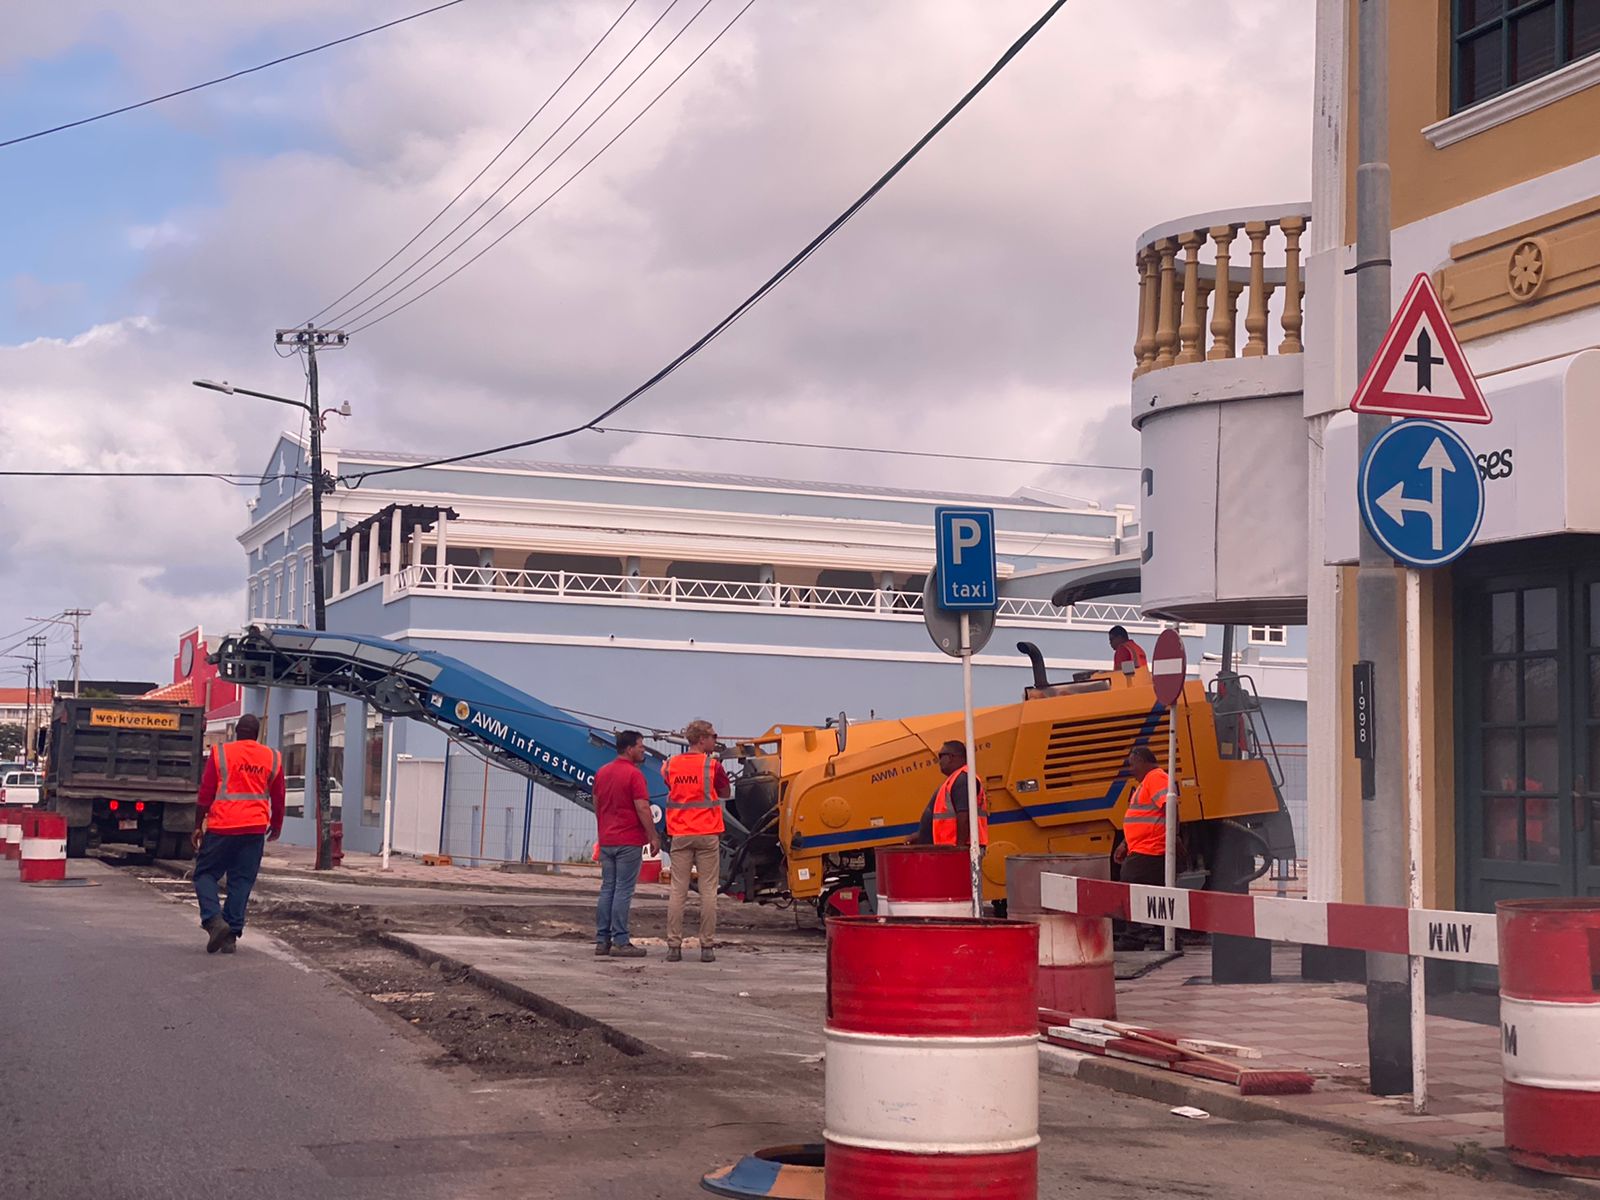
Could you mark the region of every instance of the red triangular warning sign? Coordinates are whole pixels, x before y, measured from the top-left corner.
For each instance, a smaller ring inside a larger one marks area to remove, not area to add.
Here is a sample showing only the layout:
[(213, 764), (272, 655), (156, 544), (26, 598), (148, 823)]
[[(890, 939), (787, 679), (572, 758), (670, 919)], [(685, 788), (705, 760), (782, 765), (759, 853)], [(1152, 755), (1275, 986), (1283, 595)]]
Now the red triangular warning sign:
[(1418, 275), (1400, 305), (1379, 350), (1355, 394), (1350, 407), (1354, 412), (1487, 424), (1494, 418), (1472, 373), (1427, 273)]

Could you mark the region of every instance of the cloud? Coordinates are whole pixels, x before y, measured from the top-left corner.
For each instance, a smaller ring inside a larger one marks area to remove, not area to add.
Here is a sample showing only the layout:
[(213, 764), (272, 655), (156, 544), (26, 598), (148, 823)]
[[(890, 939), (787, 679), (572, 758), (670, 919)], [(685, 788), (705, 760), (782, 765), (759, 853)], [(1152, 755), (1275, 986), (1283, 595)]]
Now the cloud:
[[(1308, 194), (1312, 20), (1303, 3), (1217, 0), (1201, 21), (1179, 0), (1071, 5), (905, 172), (787, 282), (690, 365), (616, 419), (618, 425), (1056, 460), (1137, 462), (1127, 411), (1136, 296), (1132, 248), (1141, 229), (1192, 212), (1296, 199)], [(765, 0), (655, 108), (559, 197), (460, 276), (323, 362), (324, 397), (357, 413), (335, 436), (355, 445), (449, 452), (538, 434), (583, 420), (638, 384), (742, 299), (909, 147), (1037, 15), (1038, 1)], [(135, 232), (144, 269), (97, 306), (125, 317), (69, 338), (0, 349), (0, 404), (9, 428), (0, 463), (261, 466), (281, 414), (195, 392), (187, 381), (210, 376), (298, 395), (299, 366), (271, 357), (271, 330), (305, 319), (384, 261), (473, 176), (612, 21), (617, 5), (484, 0), (182, 102), (167, 119), (207, 128), (214, 200), (174, 193), (167, 211)], [(157, 672), (183, 627), (237, 620), (243, 593), (243, 497), (219, 484), (6, 483), (0, 497), (15, 568), (0, 585), (0, 630), (29, 605), (98, 605), (87, 632), (95, 673)], [(129, 6), (83, 0), (34, 30), (38, 56), (112, 47), (129, 79), (205, 77), (201, 66), (333, 29), (311, 0), (209, 10), (206, 21), (176, 20), (177, 0)], [(1024, 484), (1132, 503), (1136, 476), (1070, 469), (953, 463), (593, 434), (539, 449), (549, 457), (842, 479), (936, 486), (1007, 493)], [(228, 138), (229, 122), (282, 112), (316, 135), (292, 147), (252, 153)], [(735, 11), (736, 0), (719, 0), (637, 91), (647, 98)], [(578, 165), (559, 165), (488, 232), (503, 229)], [(643, 102), (632, 95), (575, 150), (591, 153)], [(536, 143), (526, 140), (472, 194), (474, 204)], [(621, 53), (607, 49), (576, 81), (586, 91)], [(377, 3), (346, 7), (339, 29), (371, 23)], [(647, 0), (623, 24), (635, 37), (663, 3)], [(558, 100), (530, 133), (540, 139), (568, 112)], [(105, 220), (118, 220), (109, 178)]]

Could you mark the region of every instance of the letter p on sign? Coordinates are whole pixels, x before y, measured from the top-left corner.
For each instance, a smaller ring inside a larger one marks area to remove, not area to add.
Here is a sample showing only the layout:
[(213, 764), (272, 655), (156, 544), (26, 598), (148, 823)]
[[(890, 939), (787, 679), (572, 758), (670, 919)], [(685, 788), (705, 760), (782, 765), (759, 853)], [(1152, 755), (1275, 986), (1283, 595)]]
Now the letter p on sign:
[(952, 537), (951, 552), (951, 561), (953, 566), (961, 566), (963, 562), (963, 551), (982, 545), (982, 529), (978, 522), (970, 517), (956, 517), (952, 519), (951, 532)]

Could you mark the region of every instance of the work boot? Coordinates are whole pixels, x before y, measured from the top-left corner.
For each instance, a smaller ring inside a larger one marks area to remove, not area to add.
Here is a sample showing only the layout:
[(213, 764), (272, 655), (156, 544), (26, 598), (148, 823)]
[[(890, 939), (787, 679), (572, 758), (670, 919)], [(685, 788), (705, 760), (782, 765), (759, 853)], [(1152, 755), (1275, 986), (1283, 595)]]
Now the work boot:
[(630, 943), (613, 944), (610, 953), (610, 957), (629, 958), (641, 958), (646, 956), (646, 952), (643, 947), (637, 946)]
[(206, 950), (208, 954), (215, 954), (222, 948), (224, 941), (233, 936), (232, 931), (224, 917), (219, 914), (206, 921), (203, 925), (208, 934), (208, 940)]
[(700, 960), (704, 963), (710, 963), (715, 962), (716, 958), (714, 948), (708, 947), (702, 947), (700, 955)]
[(682, 959), (681, 947), (677, 946), (670, 946), (665, 961), (672, 962), (680, 962)]
[(611, 943), (607, 942), (597, 942), (595, 948), (595, 956), (608, 956), (612, 951)]
[(230, 931), (220, 947), (219, 952), (225, 954), (235, 954), (239, 935)]

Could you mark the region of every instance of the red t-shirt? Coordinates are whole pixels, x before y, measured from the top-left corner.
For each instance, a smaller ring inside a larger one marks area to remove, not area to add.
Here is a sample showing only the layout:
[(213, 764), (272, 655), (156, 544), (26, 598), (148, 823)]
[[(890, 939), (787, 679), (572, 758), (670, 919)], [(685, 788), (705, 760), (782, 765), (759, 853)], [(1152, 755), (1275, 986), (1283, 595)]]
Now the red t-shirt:
[(1136, 667), (1148, 667), (1146, 652), (1131, 638), (1115, 649), (1113, 664), (1113, 670), (1120, 671), (1125, 661), (1132, 661)]
[(637, 765), (623, 757), (619, 757), (597, 771), (594, 788), (595, 811), (597, 822), (597, 840), (601, 846), (644, 846), (650, 841), (633, 803), (637, 799), (648, 801), (648, 787), (643, 773)]

